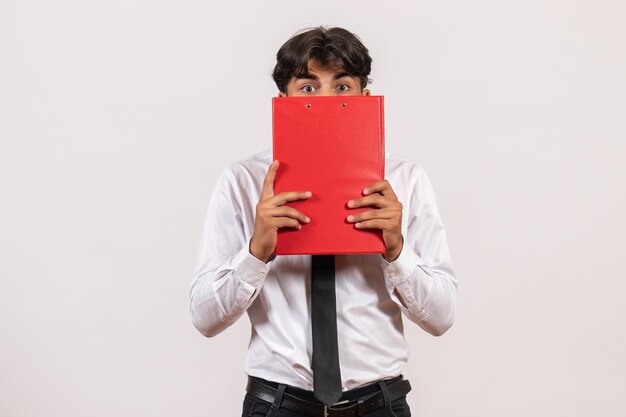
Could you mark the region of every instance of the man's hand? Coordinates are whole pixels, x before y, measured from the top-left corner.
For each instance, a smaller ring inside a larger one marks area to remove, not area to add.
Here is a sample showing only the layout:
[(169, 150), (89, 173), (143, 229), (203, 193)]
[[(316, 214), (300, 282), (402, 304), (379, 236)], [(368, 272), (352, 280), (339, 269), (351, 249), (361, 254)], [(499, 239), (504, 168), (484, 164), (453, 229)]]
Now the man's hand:
[(364, 188), (363, 193), (366, 196), (355, 200), (348, 201), (348, 207), (355, 208), (370, 206), (376, 207), (375, 209), (364, 211), (360, 213), (348, 216), (347, 221), (354, 223), (356, 228), (363, 229), (377, 229), (382, 230), (383, 239), (385, 244), (386, 250), (383, 256), (388, 262), (394, 261), (399, 255), (403, 246), (403, 237), (401, 233), (402, 210), (402, 206), (388, 181), (383, 180), (371, 184)]
[(250, 243), (249, 251), (254, 256), (266, 263), (270, 259), (274, 252), (277, 240), (277, 229), (284, 227), (292, 227), (298, 229), (302, 228), (300, 222), (307, 223), (311, 220), (305, 215), (296, 209), (283, 205), (287, 202), (301, 200), (311, 197), (312, 193), (307, 191), (284, 192), (274, 195), (274, 179), (279, 165), (279, 161), (274, 161), (270, 166), (264, 180), (260, 200), (256, 207), (254, 230)]

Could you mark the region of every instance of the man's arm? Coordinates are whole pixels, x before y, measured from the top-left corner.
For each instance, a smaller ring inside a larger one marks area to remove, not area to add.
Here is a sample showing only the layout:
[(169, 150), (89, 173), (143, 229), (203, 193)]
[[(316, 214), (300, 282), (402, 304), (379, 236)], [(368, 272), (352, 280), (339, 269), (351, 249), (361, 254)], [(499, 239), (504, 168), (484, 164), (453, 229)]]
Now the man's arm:
[(271, 266), (271, 262), (266, 264), (249, 253), (249, 243), (245, 237), (242, 215), (241, 199), (237, 198), (236, 191), (231, 182), (232, 173), (227, 170), (222, 173), (211, 195), (205, 219), (197, 256), (197, 261), (190, 290), (190, 313), (193, 325), (205, 336), (210, 337), (217, 335), (231, 325), (242, 315), (255, 299)]
[(220, 176), (210, 199), (198, 252), (198, 259), (190, 291), (190, 312), (193, 324), (204, 336), (211, 337), (221, 332), (234, 323), (254, 301), (260, 290), (273, 262), (277, 231), (280, 227), (291, 227), (300, 228), (300, 222), (306, 223), (310, 219), (295, 209), (282, 205), (287, 202), (309, 198), (311, 193), (301, 192), (286, 192), (274, 195), (273, 188), (275, 174), (278, 166), (277, 162), (270, 165), (264, 181), (259, 203), (256, 207), (254, 230), (251, 238), (246, 237), (243, 214), (245, 201), (238, 193), (245, 192), (236, 186), (236, 179), (228, 169)]
[[(376, 209), (352, 216), (348, 220), (356, 223), (354, 227), (365, 228), (374, 228), (382, 230), (387, 252), (382, 256), (381, 263), (387, 288), (391, 297), (407, 317), (429, 333), (439, 336), (449, 329), (454, 320), (457, 281), (449, 252), (444, 226), (439, 215), (434, 193), (429, 180), (423, 168), (416, 167), (410, 178), (416, 178), (407, 207), (403, 207), (399, 202), (390, 184), (385, 180), (367, 186), (365, 194), (372, 194), (351, 203), (349, 207), (359, 207), (373, 205)], [(408, 210), (407, 237), (401, 235), (401, 210)]]

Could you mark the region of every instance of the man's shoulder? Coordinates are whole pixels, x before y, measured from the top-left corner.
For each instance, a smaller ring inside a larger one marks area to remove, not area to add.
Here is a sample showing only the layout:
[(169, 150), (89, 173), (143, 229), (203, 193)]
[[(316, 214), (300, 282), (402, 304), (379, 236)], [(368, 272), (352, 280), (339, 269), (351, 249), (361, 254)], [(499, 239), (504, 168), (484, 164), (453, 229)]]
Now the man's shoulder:
[(263, 150), (245, 158), (229, 164), (224, 169), (224, 174), (228, 176), (232, 176), (239, 177), (240, 175), (257, 177), (261, 173), (263, 174), (262, 179), (272, 161), (272, 150), (269, 148)]
[(423, 166), (419, 163), (415, 161), (411, 160), (407, 158), (401, 157), (390, 152), (385, 152), (385, 169), (387, 175), (400, 174), (408, 174), (412, 176), (416, 176), (421, 175), (424, 171)]

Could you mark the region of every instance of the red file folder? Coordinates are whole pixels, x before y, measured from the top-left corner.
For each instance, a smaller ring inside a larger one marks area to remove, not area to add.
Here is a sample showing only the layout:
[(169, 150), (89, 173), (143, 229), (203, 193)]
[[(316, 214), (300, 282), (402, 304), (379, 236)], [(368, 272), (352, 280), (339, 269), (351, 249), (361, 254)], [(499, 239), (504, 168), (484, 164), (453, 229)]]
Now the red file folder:
[(273, 97), (273, 157), (281, 162), (275, 178), (274, 194), (286, 191), (312, 191), (312, 198), (285, 204), (302, 212), (312, 220), (302, 225), (302, 229), (286, 228), (279, 229), (275, 254), (326, 254), (383, 253), (385, 249), (381, 231), (357, 229), (345, 219), (348, 215), (372, 209), (372, 207), (352, 209), (347, 207), (347, 201), (363, 197), (362, 191), (368, 184), (384, 179), (384, 127), (383, 96), (322, 96), (318, 97)]

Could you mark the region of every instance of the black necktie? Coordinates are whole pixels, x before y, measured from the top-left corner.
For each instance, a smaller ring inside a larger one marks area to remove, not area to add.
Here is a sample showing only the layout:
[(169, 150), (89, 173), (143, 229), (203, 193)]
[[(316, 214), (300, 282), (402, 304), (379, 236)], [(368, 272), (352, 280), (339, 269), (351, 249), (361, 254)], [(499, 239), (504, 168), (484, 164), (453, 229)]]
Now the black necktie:
[(342, 394), (342, 389), (338, 353), (336, 307), (335, 282), (335, 263), (334, 255), (312, 255), (311, 282), (312, 339), (313, 343), (312, 365), (314, 385), (314, 396), (323, 403), (330, 406), (338, 401)]

